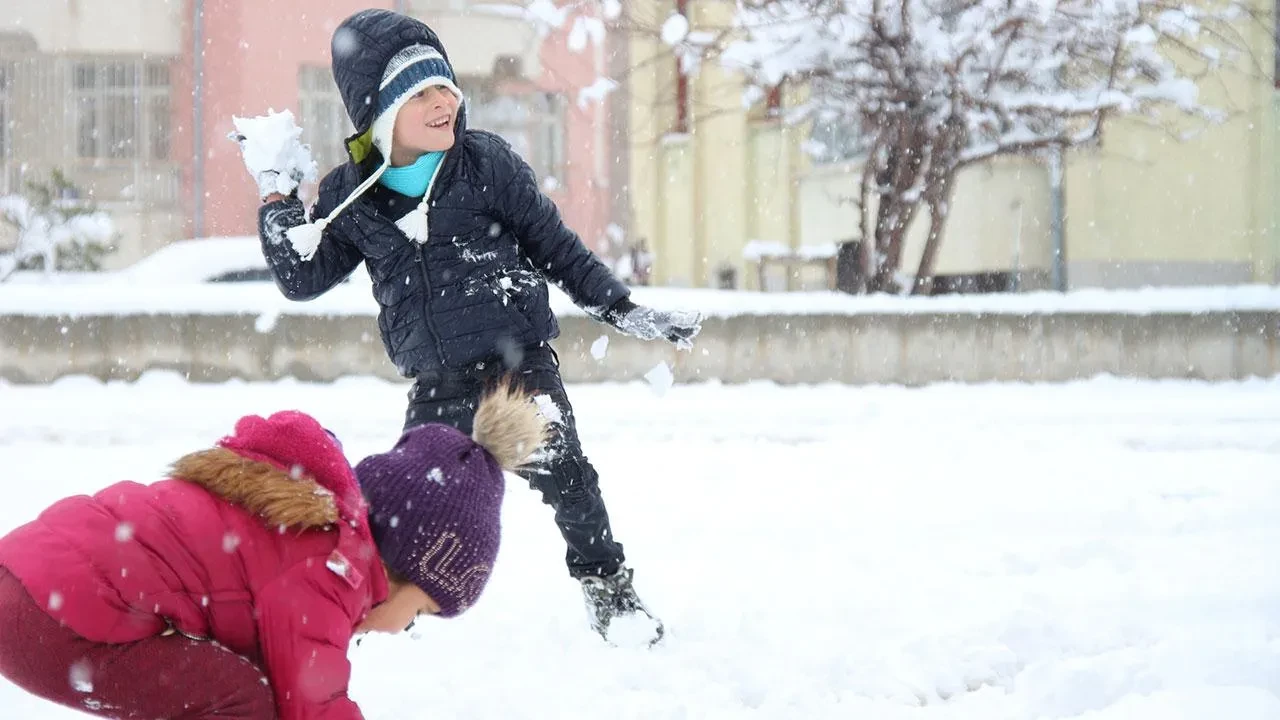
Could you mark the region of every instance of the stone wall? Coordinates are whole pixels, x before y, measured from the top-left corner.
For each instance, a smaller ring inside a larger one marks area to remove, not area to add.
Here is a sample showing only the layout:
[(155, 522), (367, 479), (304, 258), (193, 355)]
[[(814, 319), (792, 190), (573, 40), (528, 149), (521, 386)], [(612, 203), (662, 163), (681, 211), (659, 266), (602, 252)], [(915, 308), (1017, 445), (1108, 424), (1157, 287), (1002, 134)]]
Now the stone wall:
[[(629, 381), (639, 379), (659, 362), (670, 364), (677, 382), (717, 379), (731, 383), (764, 379), (784, 383), (880, 383), (916, 385), (947, 381), (1065, 381), (1103, 374), (1140, 378), (1189, 378), (1219, 380), (1275, 376), (1280, 368), (1277, 352), (1278, 311), (1224, 311), (1220, 312), (1135, 314), (1078, 312), (1057, 314), (899, 313), (836, 315), (749, 315), (709, 318), (693, 352), (678, 352), (668, 344), (636, 342), (582, 316), (562, 317), (562, 335), (556, 342), (567, 382)], [(280, 315), (269, 327), (252, 314), (66, 316), (0, 315), (0, 378), (17, 383), (43, 383), (68, 375), (86, 375), (104, 379), (132, 379), (150, 369), (175, 369), (194, 381), (263, 380), (291, 377), (306, 381), (327, 381), (346, 375), (397, 376), (384, 354), (373, 316)], [(603, 361), (594, 358), (590, 346), (602, 336), (609, 337)]]

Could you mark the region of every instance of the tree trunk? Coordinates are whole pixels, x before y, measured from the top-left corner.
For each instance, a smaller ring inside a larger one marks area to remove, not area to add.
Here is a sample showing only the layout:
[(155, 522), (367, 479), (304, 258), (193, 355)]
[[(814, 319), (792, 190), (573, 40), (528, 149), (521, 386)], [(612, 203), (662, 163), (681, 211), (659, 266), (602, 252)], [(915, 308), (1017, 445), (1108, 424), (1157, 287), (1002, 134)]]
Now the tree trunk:
[[(922, 173), (928, 173), (930, 151), (929, 134), (926, 128), (918, 127), (908, 114), (892, 118), (894, 126), (886, 130), (890, 138), (884, 143), (883, 162), (877, 170), (876, 177), (878, 202), (874, 232), (874, 268), (868, 283), (868, 292), (899, 293), (897, 280), (907, 233), (921, 204), (919, 194)], [(877, 161), (881, 158), (871, 157), (868, 162)]]
[(934, 276), (934, 269), (937, 253), (940, 247), (949, 213), (949, 188), (950, 182), (948, 179), (946, 189), (937, 197), (929, 201), (930, 223), (929, 232), (912, 289), (912, 295), (929, 295), (933, 294)]
[(935, 265), (949, 215), (952, 192), (959, 166), (959, 159), (967, 141), (967, 134), (964, 123), (952, 117), (938, 129), (935, 139), (936, 144), (934, 161), (930, 166), (926, 180), (926, 199), (930, 215), (930, 224), (925, 246), (922, 252), (911, 295), (933, 295)]

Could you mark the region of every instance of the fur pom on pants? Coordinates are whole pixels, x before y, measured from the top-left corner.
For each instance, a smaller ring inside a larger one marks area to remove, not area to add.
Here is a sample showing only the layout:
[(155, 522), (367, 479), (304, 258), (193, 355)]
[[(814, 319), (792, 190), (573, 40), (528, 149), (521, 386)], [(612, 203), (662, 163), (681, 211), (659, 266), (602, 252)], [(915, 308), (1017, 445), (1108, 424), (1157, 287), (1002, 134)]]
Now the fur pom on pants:
[(125, 720), (208, 720), (275, 720), (277, 716), (273, 695), (261, 671), (249, 661), (211, 642), (192, 640), (178, 634), (156, 636), (132, 643), (112, 644), (88, 641), (52, 619), (27, 592), (19, 580), (5, 569), (0, 567), (0, 675), (30, 693), (50, 701), (95, 716)]

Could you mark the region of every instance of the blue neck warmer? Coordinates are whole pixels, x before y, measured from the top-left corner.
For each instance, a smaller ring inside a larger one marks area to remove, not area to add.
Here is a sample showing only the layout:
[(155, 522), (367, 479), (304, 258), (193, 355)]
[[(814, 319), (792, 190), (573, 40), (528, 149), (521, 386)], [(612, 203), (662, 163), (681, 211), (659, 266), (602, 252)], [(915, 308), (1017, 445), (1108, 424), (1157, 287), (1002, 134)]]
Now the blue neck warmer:
[(379, 183), (399, 193), (409, 197), (420, 197), (425, 194), (436, 171), (444, 155), (443, 151), (423, 153), (413, 164), (401, 167), (388, 167), (379, 178)]

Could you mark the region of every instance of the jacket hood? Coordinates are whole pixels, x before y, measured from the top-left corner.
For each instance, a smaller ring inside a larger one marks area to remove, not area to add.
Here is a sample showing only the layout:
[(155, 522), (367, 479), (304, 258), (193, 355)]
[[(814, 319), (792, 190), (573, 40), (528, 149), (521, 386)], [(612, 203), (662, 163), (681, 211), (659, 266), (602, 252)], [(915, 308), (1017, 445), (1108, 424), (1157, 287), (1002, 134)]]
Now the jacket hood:
[(333, 493), (306, 475), (295, 477), (271, 464), (248, 459), (224, 448), (215, 448), (188, 454), (174, 463), (170, 473), (171, 477), (198, 485), (228, 502), (263, 518), (267, 525), (298, 529), (317, 529), (336, 524), (341, 518)]
[[(373, 153), (371, 130), (376, 117), (379, 88), (387, 64), (398, 52), (412, 45), (426, 45), (435, 49), (449, 63), (448, 54), (436, 33), (424, 23), (409, 16), (384, 9), (369, 9), (357, 13), (344, 20), (334, 32), (331, 43), (332, 70), (335, 82), (356, 132), (345, 141), (348, 152), (354, 163), (360, 164)], [(454, 136), (460, 140), (466, 128), (465, 101), (459, 107)]]
[(247, 415), (238, 420), (232, 433), (219, 440), (216, 447), (186, 455), (172, 466), (171, 477), (195, 483), (226, 500), (264, 518), (269, 525), (303, 528), (320, 527), (343, 521), (346, 526), (358, 527), (367, 520), (367, 507), (352, 469), (335, 437), (310, 415), (289, 409), (267, 416)]

